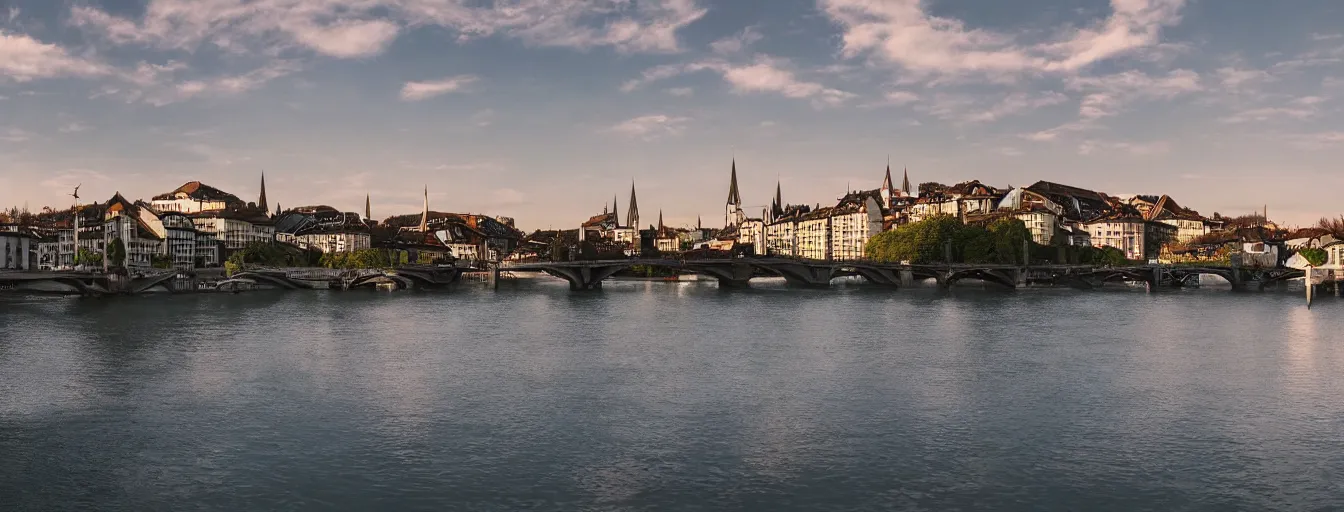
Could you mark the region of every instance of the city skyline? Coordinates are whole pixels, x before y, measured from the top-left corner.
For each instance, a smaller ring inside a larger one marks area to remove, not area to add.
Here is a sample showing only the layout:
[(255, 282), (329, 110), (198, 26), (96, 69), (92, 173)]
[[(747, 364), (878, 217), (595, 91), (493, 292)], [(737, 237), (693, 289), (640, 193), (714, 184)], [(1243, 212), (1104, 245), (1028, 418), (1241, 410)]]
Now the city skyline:
[(286, 205), (323, 204), (358, 213), (369, 195), (376, 218), (418, 212), (425, 183), (433, 209), (513, 216), (522, 229), (572, 229), (635, 181), (646, 209), (663, 211), (668, 225), (689, 225), (722, 211), (730, 162), (735, 157), (747, 213), (769, 204), (778, 181), (787, 204), (831, 203), (849, 188), (875, 189), (890, 156), (893, 171), (908, 167), (912, 183), (978, 180), (997, 187), (1025, 186), (1042, 179), (1113, 194), (1170, 194), (1206, 215), (1252, 213), (1267, 205), (1274, 220), (1303, 226), (1339, 213), (1330, 191), (1344, 182), (1334, 163), (1344, 154), (1344, 130), (1329, 120), (1341, 111), (1344, 7), (1323, 1), (1297, 2), (1292, 8), (1162, 0), (998, 2), (825, 0), (781, 2), (768, 12), (742, 3), (681, 0), (658, 3), (539, 1), (469, 3), (444, 0), (265, 0), (240, 10), (234, 0), (60, 3), (0, 1), (0, 205), (69, 207), (69, 191), (82, 182), (85, 201), (101, 201), (118, 191), (129, 198), (149, 198), (196, 179), (253, 201), (264, 170), (270, 199)]

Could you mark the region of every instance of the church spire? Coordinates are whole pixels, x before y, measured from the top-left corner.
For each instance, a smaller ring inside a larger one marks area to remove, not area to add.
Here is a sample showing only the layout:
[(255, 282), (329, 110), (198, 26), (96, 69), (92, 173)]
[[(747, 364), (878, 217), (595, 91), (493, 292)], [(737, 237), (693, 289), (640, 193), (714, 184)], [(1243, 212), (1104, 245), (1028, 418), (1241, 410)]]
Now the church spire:
[(371, 204), (370, 195), (366, 194), (365, 216), (365, 220), (372, 220), (371, 211)]
[(419, 228), (422, 233), (428, 232), (428, 228), (427, 224), (429, 219), (429, 205), (427, 189), (427, 184), (424, 191), (424, 207), (421, 222)]
[(665, 233), (665, 228), (663, 220), (663, 214), (660, 208), (658, 220), (657, 232), (660, 237)]
[(629, 208), (626, 220), (630, 228), (637, 230), (639, 229), (639, 214), (636, 196), (635, 186), (633, 180), (632, 181), (631, 193), (629, 203)]
[(889, 161), (888, 161), (883, 182), (882, 181), (881, 189), (885, 191), (890, 191), (894, 190), (894, 187), (891, 175), (890, 165)]
[(269, 207), (266, 193), (264, 171), (261, 173), (260, 196), (257, 204), (261, 209), (263, 214), (269, 214)]
[(735, 157), (732, 162), (730, 187), (727, 204), (736, 206), (740, 206), (742, 203), (739, 192), (738, 182), (736, 172)]
[(613, 221), (614, 227), (620, 227), (621, 223), (620, 222), (619, 212), (617, 198), (615, 195), (613, 196), (612, 211)]
[(902, 189), (907, 195), (911, 195), (912, 191), (911, 186), (908, 175), (908, 168), (904, 168), (904, 176), (903, 180)]

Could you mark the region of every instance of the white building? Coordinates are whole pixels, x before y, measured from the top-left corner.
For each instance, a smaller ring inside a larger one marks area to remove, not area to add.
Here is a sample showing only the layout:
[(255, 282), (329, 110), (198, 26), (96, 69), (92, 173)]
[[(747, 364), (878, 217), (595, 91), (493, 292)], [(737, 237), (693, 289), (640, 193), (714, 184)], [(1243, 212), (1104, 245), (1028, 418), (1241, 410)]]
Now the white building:
[(830, 210), (830, 258), (837, 260), (856, 260), (864, 258), (867, 242), (874, 235), (881, 232), (883, 228), (883, 211), (878, 201), (880, 196), (872, 191), (850, 193), (834, 208)]
[(794, 256), (807, 259), (822, 260), (831, 260), (831, 208), (827, 207), (818, 209), (802, 217), (797, 224), (795, 236), (796, 244)]
[(188, 214), (229, 209), (245, 208), (246, 204), (238, 197), (197, 181), (193, 181), (185, 184), (174, 191), (156, 196), (151, 200), (150, 205), (156, 210), (162, 212), (176, 212)]
[[(143, 270), (151, 268), (154, 257), (165, 254), (165, 239), (162, 234), (163, 227), (157, 216), (147, 208), (142, 208), (128, 201), (118, 193), (106, 204), (104, 216), (104, 236), (105, 246), (111, 246), (115, 240), (120, 239), (125, 249), (125, 257), (124, 266), (128, 269)], [(155, 232), (156, 223), (160, 233)]]
[(164, 232), (165, 244), (164, 249), (166, 255), (172, 258), (173, 267), (180, 271), (192, 270), (199, 264), (203, 265), (204, 261), (198, 261), (198, 231), (190, 218), (183, 214), (176, 212), (163, 212), (159, 217)]
[(32, 270), (36, 266), (32, 256), (36, 250), (36, 237), (27, 231), (21, 230), (16, 227), (0, 226), (0, 270)]
[(1117, 213), (1081, 224), (1089, 234), (1091, 245), (1099, 247), (1106, 246), (1120, 249), (1128, 260), (1147, 260), (1157, 257), (1163, 244), (1175, 237), (1176, 227), (1163, 223), (1146, 221), (1137, 214)]
[(765, 224), (761, 219), (744, 219), (738, 227), (738, 244), (752, 247), (753, 254), (760, 255), (766, 254), (766, 247)]
[(198, 230), (213, 235), (228, 250), (238, 250), (254, 243), (272, 243), (275, 239), (275, 231), (271, 221), (259, 212), (247, 210), (221, 210), (194, 214), (192, 220)]

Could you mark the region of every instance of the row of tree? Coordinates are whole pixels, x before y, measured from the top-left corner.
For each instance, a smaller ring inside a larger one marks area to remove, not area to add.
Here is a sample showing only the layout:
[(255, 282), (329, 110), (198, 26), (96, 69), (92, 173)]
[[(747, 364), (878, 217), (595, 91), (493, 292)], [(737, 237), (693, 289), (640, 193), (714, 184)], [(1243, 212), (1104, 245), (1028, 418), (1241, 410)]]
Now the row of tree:
[(1024, 264), (1041, 262), (1122, 265), (1128, 263), (1121, 250), (1109, 247), (1100, 248), (1068, 246), (1065, 233), (1056, 232), (1049, 247), (1034, 242), (1030, 231), (1020, 219), (1002, 218), (985, 225), (964, 224), (954, 216), (939, 215), (875, 235), (867, 242), (866, 253), (870, 259), (886, 262), (909, 262), (914, 264), (949, 263), (973, 263)]

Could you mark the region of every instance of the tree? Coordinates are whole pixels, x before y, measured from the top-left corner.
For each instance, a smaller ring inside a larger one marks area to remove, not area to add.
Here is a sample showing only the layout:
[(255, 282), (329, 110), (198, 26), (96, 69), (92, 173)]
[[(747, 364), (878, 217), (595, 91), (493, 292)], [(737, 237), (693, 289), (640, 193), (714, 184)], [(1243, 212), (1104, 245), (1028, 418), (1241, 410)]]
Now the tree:
[(174, 264), (174, 260), (171, 256), (162, 254), (152, 255), (151, 262), (152, 267), (159, 269), (172, 269)]
[(1341, 215), (1337, 218), (1321, 218), (1317, 226), (1328, 231), (1329, 231), (1331, 235), (1338, 239), (1344, 239), (1344, 215)]
[(936, 182), (926, 182), (920, 184), (918, 187), (918, 193), (920, 196), (924, 196), (950, 188), (946, 185)]
[(946, 215), (939, 215), (917, 222), (904, 225), (892, 231), (881, 233), (871, 238), (866, 247), (868, 257), (879, 261), (892, 262), (909, 261), (916, 264), (920, 264), (945, 261), (944, 247), (961, 229), (961, 223), (954, 217)]
[(91, 251), (86, 248), (79, 248), (76, 253), (74, 263), (76, 265), (85, 265), (94, 266), (101, 265), (103, 258), (103, 254)]
[(1328, 254), (1324, 249), (1314, 248), (1303, 248), (1298, 251), (1298, 254), (1304, 257), (1311, 266), (1317, 267), (1324, 265), (1328, 260)]
[(1032, 239), (1031, 233), (1023, 221), (1013, 218), (1002, 218), (993, 222), (988, 229), (993, 236), (995, 259), (998, 263), (1015, 264), (1019, 263), (1026, 264), (1030, 262), (1024, 260), (1023, 248), (1028, 246)]
[(125, 266), (126, 252), (125, 244), (120, 237), (113, 239), (107, 248), (107, 253), (108, 263), (114, 268), (122, 268)]

